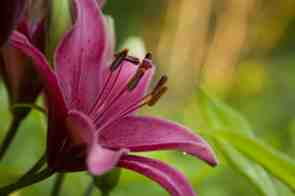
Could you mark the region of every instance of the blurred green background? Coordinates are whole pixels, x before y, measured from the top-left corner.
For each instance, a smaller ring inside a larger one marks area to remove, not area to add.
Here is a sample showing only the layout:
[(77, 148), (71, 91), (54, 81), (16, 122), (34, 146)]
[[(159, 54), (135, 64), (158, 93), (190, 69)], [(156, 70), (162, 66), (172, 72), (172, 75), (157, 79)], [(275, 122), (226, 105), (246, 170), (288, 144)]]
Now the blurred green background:
[[(272, 0), (170, 0), (126, 0), (122, 1), (108, 0), (103, 12), (112, 16), (115, 22), (118, 48), (122, 45), (127, 38), (135, 36), (142, 38), (148, 51), (152, 52), (158, 66), (156, 78), (165, 73), (169, 76), (168, 92), (155, 107), (142, 109), (141, 114), (164, 117), (182, 123), (200, 133), (206, 137), (211, 128), (201, 111), (204, 107), (204, 96), (198, 87), (202, 87), (212, 98), (220, 100), (241, 113), (248, 120), (255, 137), (275, 149), (286, 154), (292, 159), (295, 154), (295, 34), (295, 0), (278, 1)], [(196, 159), (178, 152), (164, 152), (148, 153), (148, 155), (168, 162), (182, 171), (189, 178), (195, 189), (202, 196), (246, 196), (250, 195), (285, 196), (295, 195), (284, 184), (273, 177), (268, 176), (272, 185), (266, 184), (262, 185), (262, 191), (257, 189), (257, 185), (247, 178), (241, 169), (237, 169), (216, 142), (207, 137), (216, 150), (221, 163), (217, 168), (211, 168), (202, 162)], [(1, 163), (0, 172), (0, 184), (6, 184), (12, 182), (34, 163), (41, 155), (45, 148), (46, 122), (42, 114), (33, 111), (23, 124), (5, 160)], [(144, 177), (124, 170), (119, 184), (110, 195), (119, 196), (133, 196), (169, 195), (156, 184)], [(82, 195), (91, 179), (86, 173), (76, 173), (67, 175), (61, 195)], [(0, 84), (0, 114), (1, 118), (0, 131), (0, 139), (4, 136), (9, 124), (10, 115), (7, 104), (7, 95), (3, 85)], [(54, 178), (12, 194), (16, 196), (49, 195)], [(233, 118), (230, 123), (234, 124), (238, 122)], [(227, 124), (228, 128), (239, 128)], [(99, 191), (95, 191), (93, 195), (99, 195)]]

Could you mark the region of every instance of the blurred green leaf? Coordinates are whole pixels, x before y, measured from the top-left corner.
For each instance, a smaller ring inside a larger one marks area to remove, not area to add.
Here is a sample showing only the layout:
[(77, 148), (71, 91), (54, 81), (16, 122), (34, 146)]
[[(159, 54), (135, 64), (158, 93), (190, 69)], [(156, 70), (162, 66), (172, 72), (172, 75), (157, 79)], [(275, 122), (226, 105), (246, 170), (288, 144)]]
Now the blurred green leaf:
[[(201, 114), (205, 120), (207, 124), (209, 129), (214, 130), (226, 129), (246, 135), (250, 137), (254, 137), (251, 127), (246, 119), (239, 113), (219, 100), (209, 97), (204, 91), (200, 90), (198, 96), (199, 109), (201, 110)], [(255, 185), (258, 191), (262, 194), (268, 196), (272, 196), (277, 195), (274, 184), (272, 182), (271, 178), (264, 169), (255, 163), (247, 159), (244, 155), (239, 152), (232, 146), (230, 141), (225, 141), (218, 137), (214, 137), (217, 146), (231, 167), (247, 178), (251, 183)]]
[(7, 185), (16, 181), (20, 176), (20, 172), (13, 167), (9, 166), (1, 165), (0, 170), (1, 175), (0, 178), (0, 187)]
[(279, 179), (293, 190), (295, 191), (295, 162), (283, 154), (267, 145), (254, 138), (249, 137), (242, 134), (240, 134), (230, 131), (216, 131), (213, 135), (218, 138), (222, 138), (231, 143), (237, 149), (252, 160), (258, 163), (264, 168), (270, 172), (271, 174)]
[(251, 161), (246, 158), (239, 152), (228, 143), (227, 142), (217, 138), (216, 142), (219, 149), (223, 154), (226, 159), (226, 160), (230, 165), (231, 168), (235, 168), (239, 173), (247, 178), (257, 189), (260, 193), (262, 195), (270, 196), (274, 196), (278, 195), (276, 190), (271, 179), (265, 170)]
[(197, 95), (199, 109), (201, 110), (202, 115), (204, 118), (210, 129), (219, 129), (223, 128), (230, 129), (234, 131), (239, 131), (249, 135), (253, 135), (251, 126), (249, 124), (247, 120), (238, 112), (234, 110), (221, 101), (215, 98), (209, 97), (201, 88), (198, 92), (198, 97)]

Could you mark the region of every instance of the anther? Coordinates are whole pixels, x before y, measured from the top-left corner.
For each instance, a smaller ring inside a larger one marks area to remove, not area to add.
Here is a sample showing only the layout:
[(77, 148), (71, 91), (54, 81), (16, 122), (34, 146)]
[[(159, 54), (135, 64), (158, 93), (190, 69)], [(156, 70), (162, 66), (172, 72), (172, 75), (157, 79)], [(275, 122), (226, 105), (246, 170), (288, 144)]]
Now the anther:
[(147, 59), (143, 59), (143, 60), (140, 66), (141, 67), (147, 70), (148, 69), (152, 68), (153, 65), (152, 65), (151, 61)]
[(148, 52), (145, 56), (146, 59), (152, 60), (152, 53)]
[(163, 86), (165, 87), (162, 87), (153, 94), (152, 93), (152, 98), (149, 100), (147, 104), (149, 105), (147, 106), (154, 106), (163, 95), (167, 92), (168, 88), (169, 87)]
[(110, 69), (112, 72), (116, 70), (125, 58), (126, 57), (128, 53), (128, 49), (123, 49), (122, 51), (115, 55), (115, 59), (112, 64), (111, 63)]
[(135, 89), (142, 77), (143, 77), (146, 70), (145, 69), (140, 67), (140, 69), (139, 67), (135, 74), (128, 83), (127, 86), (128, 87), (128, 91), (131, 91)]
[(166, 75), (162, 75), (164, 76), (161, 76), (160, 80), (159, 80), (154, 88), (152, 93), (154, 94), (155, 93), (162, 87), (165, 85), (168, 79), (168, 76)]
[(137, 58), (132, 56), (126, 56), (124, 60), (125, 60), (136, 65), (138, 65), (140, 62), (141, 61)]

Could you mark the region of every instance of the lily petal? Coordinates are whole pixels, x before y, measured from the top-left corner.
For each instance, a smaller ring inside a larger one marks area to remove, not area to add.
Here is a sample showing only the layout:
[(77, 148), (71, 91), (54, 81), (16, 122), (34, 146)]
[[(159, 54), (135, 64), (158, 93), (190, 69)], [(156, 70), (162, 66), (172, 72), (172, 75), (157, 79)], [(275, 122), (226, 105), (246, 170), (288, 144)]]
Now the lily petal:
[(156, 118), (148, 117), (143, 117), (130, 116), (116, 121), (99, 132), (99, 143), (105, 147), (115, 149), (125, 148), (135, 152), (140, 151), (147, 151), (160, 150), (175, 149), (183, 151), (198, 157), (211, 165), (216, 165), (217, 163), (214, 153), (208, 143), (195, 133), (193, 133), (186, 128), (176, 123)]
[(138, 156), (134, 156), (128, 155), (130, 156), (123, 156), (120, 160), (118, 166), (132, 170), (137, 172), (147, 177), (160, 184), (164, 188), (173, 196), (193, 196), (197, 195), (193, 192), (193, 190), (191, 186), (186, 179), (180, 172), (173, 168), (165, 164), (160, 161)]
[(104, 19), (96, 1), (97, 0), (75, 0), (76, 14), (76, 21), (71, 31), (67, 33), (56, 50), (55, 57), (55, 64), (58, 77), (60, 83), (67, 103), (70, 107), (84, 112), (88, 111), (96, 96), (101, 84), (101, 67), (104, 62), (104, 55), (106, 48), (107, 41), (106, 40), (106, 33), (104, 27)]
[(115, 151), (110, 149), (104, 148), (96, 143), (93, 143), (91, 147), (90, 148), (87, 160), (88, 171), (94, 175), (101, 175), (109, 171), (116, 166), (120, 158), (123, 154), (127, 154), (128, 150), (124, 149), (119, 149), (121, 150)]
[(93, 135), (95, 131), (95, 127), (90, 118), (86, 115), (81, 112), (74, 110), (70, 110), (68, 116), (66, 120), (66, 123), (67, 129), (69, 132), (70, 137), (73, 143), (77, 145), (84, 144), (91, 144), (91, 143), (93, 139)]

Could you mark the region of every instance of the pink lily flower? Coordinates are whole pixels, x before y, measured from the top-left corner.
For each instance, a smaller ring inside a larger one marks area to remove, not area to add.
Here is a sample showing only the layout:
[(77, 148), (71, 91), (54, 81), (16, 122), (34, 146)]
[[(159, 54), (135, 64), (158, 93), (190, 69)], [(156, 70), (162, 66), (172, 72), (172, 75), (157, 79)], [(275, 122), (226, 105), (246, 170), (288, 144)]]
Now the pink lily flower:
[[(96, 0), (75, 0), (75, 23), (70, 31), (64, 36), (55, 52), (54, 66), (49, 65), (44, 55), (36, 48), (30, 42), (25, 36), (18, 32), (14, 32), (10, 39), (11, 44), (22, 51), (33, 59), (35, 67), (43, 82), (48, 102), (48, 139), (47, 146), (48, 166), (58, 172), (87, 170), (94, 175), (100, 175), (109, 171), (116, 166), (129, 169), (145, 175), (158, 183), (174, 196), (195, 196), (191, 186), (180, 172), (162, 162), (141, 156), (128, 155), (129, 152), (137, 152), (161, 150), (179, 150), (200, 158), (213, 166), (217, 164), (214, 153), (206, 141), (186, 128), (176, 123), (158, 118), (137, 116), (135, 112), (144, 105), (154, 105), (161, 96), (167, 89), (165, 85), (167, 77), (163, 76), (150, 93), (146, 93), (155, 69), (149, 54), (141, 61), (134, 57), (128, 56), (126, 50), (114, 55), (113, 51), (114, 39), (106, 26), (106, 21)], [(54, 71), (49, 67), (55, 67)]]

